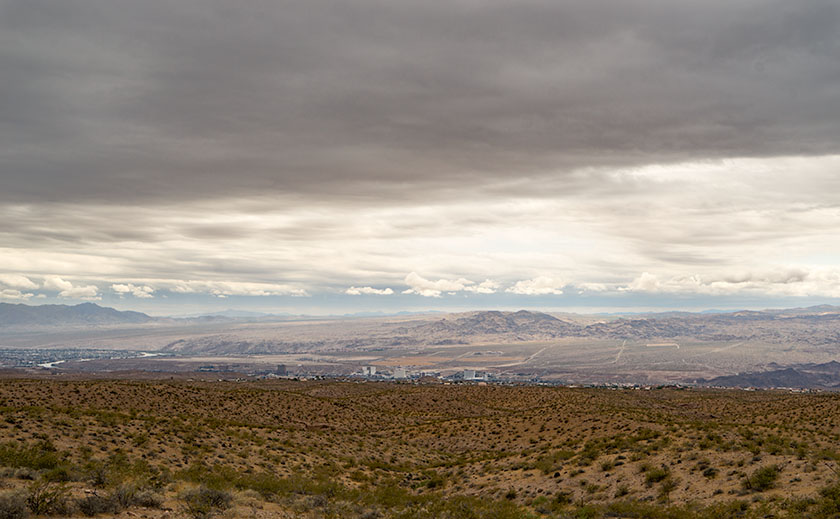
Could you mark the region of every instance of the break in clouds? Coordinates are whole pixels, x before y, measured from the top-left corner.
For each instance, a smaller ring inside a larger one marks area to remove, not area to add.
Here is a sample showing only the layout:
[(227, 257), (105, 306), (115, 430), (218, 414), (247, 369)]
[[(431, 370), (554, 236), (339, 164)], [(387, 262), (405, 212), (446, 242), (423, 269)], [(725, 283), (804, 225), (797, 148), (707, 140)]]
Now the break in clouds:
[(170, 294), (310, 298), (333, 293), (352, 303), (364, 298), (551, 297), (594, 294), (630, 300), (640, 294), (668, 296), (839, 297), (840, 161), (840, 7), (834, 2), (497, 2), (493, 1), (359, 2), (165, 2), (0, 0), (0, 298), (9, 301), (122, 299), (156, 301)]

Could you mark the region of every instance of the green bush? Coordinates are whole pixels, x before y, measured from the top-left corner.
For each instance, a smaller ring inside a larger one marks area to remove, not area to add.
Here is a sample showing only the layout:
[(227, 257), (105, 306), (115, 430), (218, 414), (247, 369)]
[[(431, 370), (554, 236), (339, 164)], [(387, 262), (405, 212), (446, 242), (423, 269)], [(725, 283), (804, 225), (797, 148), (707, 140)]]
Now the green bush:
[(840, 516), (840, 483), (836, 483), (836, 484), (826, 487), (820, 490), (820, 498), (817, 504), (818, 513), (817, 517), (836, 517)]
[(272, 474), (266, 473), (260, 473), (256, 474), (249, 474), (238, 477), (235, 481), (236, 486), (241, 489), (249, 489), (258, 492), (263, 498), (267, 499), (290, 492), (290, 486), (287, 480), (278, 477)]
[(0, 445), (0, 465), (18, 468), (28, 468), (38, 470), (54, 469), (60, 465), (61, 459), (55, 447), (51, 442), (42, 440), (30, 445), (19, 445), (13, 442), (7, 442)]
[(645, 479), (646, 486), (651, 486), (656, 483), (660, 482), (664, 480), (668, 477), (670, 473), (668, 469), (663, 467), (653, 468), (647, 471)]
[(777, 465), (770, 465), (758, 469), (749, 476), (744, 482), (744, 489), (761, 492), (772, 488), (779, 476), (780, 470)]
[(541, 456), (536, 462), (534, 466), (545, 474), (549, 474), (562, 467), (562, 462), (571, 459), (576, 454), (572, 451), (566, 450), (557, 450), (555, 452)]

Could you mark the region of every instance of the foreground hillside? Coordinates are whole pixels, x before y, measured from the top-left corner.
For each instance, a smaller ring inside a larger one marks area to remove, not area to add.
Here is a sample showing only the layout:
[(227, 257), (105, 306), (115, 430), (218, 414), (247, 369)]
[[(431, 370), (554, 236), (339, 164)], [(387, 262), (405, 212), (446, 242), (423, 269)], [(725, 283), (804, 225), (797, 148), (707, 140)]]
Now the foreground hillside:
[(613, 517), (837, 517), (840, 512), (840, 489), (837, 472), (840, 450), (840, 399), (837, 395), (726, 391), (622, 391), (537, 387), (410, 385), (376, 383), (306, 382), (88, 381), (0, 380), (0, 518), (28, 515), (151, 517), (424, 518)]

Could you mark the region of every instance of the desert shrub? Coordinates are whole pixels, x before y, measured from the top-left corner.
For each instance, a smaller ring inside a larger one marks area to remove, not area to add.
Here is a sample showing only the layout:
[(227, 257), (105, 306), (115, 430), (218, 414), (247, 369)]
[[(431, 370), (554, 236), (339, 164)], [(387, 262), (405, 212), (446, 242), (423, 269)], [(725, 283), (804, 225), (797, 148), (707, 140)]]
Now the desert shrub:
[(372, 491), (364, 494), (363, 500), (364, 504), (380, 506), (386, 508), (404, 508), (412, 506), (424, 500), (425, 498), (413, 494), (404, 488), (400, 487), (395, 481), (388, 481), (382, 484), (376, 485)]
[(28, 510), (26, 502), (26, 498), (22, 493), (14, 492), (5, 492), (0, 494), (0, 519), (25, 519), (28, 515)]
[(703, 470), (702, 475), (708, 479), (713, 479), (717, 476), (719, 471), (716, 468), (712, 467), (708, 467)]
[(105, 487), (108, 481), (108, 470), (104, 463), (92, 460), (86, 463), (82, 469), (84, 479), (91, 483), (94, 487), (101, 488)]
[(840, 483), (838, 483), (824, 488), (820, 490), (820, 498), (817, 503), (817, 513), (816, 517), (835, 517), (840, 516)]
[(555, 495), (554, 501), (559, 505), (563, 506), (571, 504), (573, 499), (573, 495), (569, 492), (564, 491), (560, 491)]
[(185, 469), (174, 474), (176, 478), (192, 482), (204, 486), (220, 490), (228, 489), (239, 480), (248, 477), (239, 473), (232, 467), (225, 465), (218, 464), (210, 466), (200, 463), (196, 463)]
[(571, 517), (575, 519), (594, 519), (599, 518), (604, 516), (604, 515), (600, 508), (593, 505), (583, 505), (577, 509)]
[(594, 483), (586, 483), (584, 486), (585, 491), (589, 494), (593, 494), (601, 490), (602, 490), (603, 487)]
[(600, 466), (601, 471), (606, 472), (607, 472), (613, 469), (616, 465), (616, 464), (614, 460), (609, 460), (601, 463)]
[(116, 487), (110, 497), (115, 502), (122, 508), (127, 508), (134, 505), (139, 489), (134, 484), (122, 484)]
[(772, 488), (779, 476), (780, 470), (777, 465), (770, 465), (758, 469), (750, 475), (744, 482), (744, 489), (761, 492)]
[(432, 489), (441, 488), (446, 485), (446, 477), (432, 470), (428, 470), (423, 472), (423, 479), (419, 482), (417, 486), (424, 487), (428, 489)]
[(552, 504), (547, 496), (543, 495), (537, 497), (531, 501), (530, 506), (540, 514), (544, 515), (551, 514), (553, 502)]
[(68, 466), (59, 466), (45, 472), (42, 476), (44, 480), (52, 482), (66, 482), (73, 481), (75, 477), (71, 470)]
[[(572, 502), (573, 494), (561, 491), (552, 498), (549, 494), (539, 496), (533, 499), (529, 504), (537, 513), (543, 515), (562, 514)], [(556, 518), (556, 515), (551, 516)]]
[(646, 472), (645, 482), (647, 486), (651, 486), (656, 483), (660, 482), (664, 480), (668, 477), (670, 473), (668, 469), (663, 467), (657, 468), (652, 468)]
[(704, 514), (700, 516), (704, 518), (715, 519), (739, 519), (748, 515), (749, 509), (749, 504), (744, 501), (738, 500), (734, 501), (712, 505), (704, 510)]
[(360, 519), (379, 519), (383, 516), (382, 515), (378, 510), (364, 510), (360, 515)]
[(253, 490), (259, 493), (262, 497), (266, 499), (285, 494), (292, 491), (288, 481), (272, 474), (263, 472), (255, 474), (244, 474), (236, 478), (235, 482), (236, 488)]
[(663, 508), (652, 504), (635, 501), (622, 501), (611, 503), (606, 506), (605, 510), (599, 512), (599, 516), (628, 518), (663, 519), (672, 517), (673, 515)]
[(69, 498), (69, 490), (62, 484), (54, 484), (40, 480), (29, 487), (29, 493), (26, 500), (29, 510), (36, 515), (70, 515), (72, 508)]
[(699, 443), (699, 448), (703, 450), (708, 450), (714, 447), (723, 445), (724, 441), (722, 437), (718, 433), (709, 432)]
[(184, 511), (188, 516), (197, 519), (201, 519), (210, 517), (217, 513), (230, 507), (232, 496), (229, 492), (203, 486), (185, 492), (181, 495)]
[(562, 462), (570, 459), (576, 454), (572, 451), (566, 450), (556, 450), (558, 451), (541, 456), (536, 462), (534, 466), (545, 474), (549, 474), (562, 466)]
[(56, 449), (52, 443), (44, 439), (33, 444), (27, 445), (19, 445), (13, 442), (7, 442), (0, 445), (0, 465), (11, 467), (29, 468), (37, 470), (54, 469), (60, 465), (61, 459)]
[(76, 505), (79, 511), (89, 517), (104, 513), (113, 514), (118, 513), (121, 509), (119, 503), (111, 496), (106, 496), (90, 495), (76, 501)]
[(160, 508), (163, 504), (163, 497), (159, 494), (150, 489), (145, 489), (137, 492), (134, 496), (133, 501), (133, 505), (149, 508)]
[(120, 486), (128, 482), (136, 482), (141, 481), (148, 486), (161, 487), (168, 483), (169, 475), (157, 468), (150, 465), (146, 460), (140, 459), (132, 461), (122, 451), (117, 451), (104, 460), (93, 459), (89, 460), (75, 470), (74, 478), (87, 481), (96, 488), (104, 488), (112, 486)]
[[(563, 518), (586, 519), (616, 518), (635, 519), (742, 519), (755, 516), (750, 514), (749, 506), (746, 502), (736, 501), (715, 504), (705, 508), (692, 504), (685, 504), (670, 506), (665, 506), (653, 503), (632, 500), (630, 501), (617, 501), (604, 505), (585, 505), (577, 507), (571, 514), (562, 515)], [(758, 515), (754, 517), (763, 517), (763, 515)]]
[(329, 503), (328, 497), (321, 495), (314, 495), (309, 497), (306, 501), (306, 505), (308, 509), (322, 508), (326, 508)]
[(294, 493), (305, 495), (323, 495), (329, 497), (333, 497), (340, 494), (345, 489), (331, 475), (314, 470), (310, 477), (306, 477), (301, 475), (295, 475), (285, 479), (286, 483)]
[(578, 456), (578, 464), (581, 466), (590, 466), (600, 455), (604, 453), (602, 449), (602, 445), (600, 442), (590, 441), (584, 447)]
[(104, 463), (104, 467), (106, 474), (106, 484), (111, 485), (119, 485), (127, 481), (136, 481), (149, 478), (156, 474), (157, 470), (152, 468), (146, 460), (142, 459), (131, 460), (127, 454), (118, 448), (116, 451), (110, 454)]
[(679, 481), (669, 474), (667, 477), (662, 480), (660, 489), (659, 494), (659, 498), (663, 500), (668, 500), (671, 492), (677, 488)]
[(526, 516), (521, 508), (513, 502), (504, 500), (499, 501), (479, 498), (480, 497), (458, 495), (445, 499), (436, 499), (429, 502), (424, 507), (406, 512), (398, 516), (414, 519), (437, 519), (441, 518), (454, 519), (482, 519), (486, 518), (501, 519), (521, 519)]

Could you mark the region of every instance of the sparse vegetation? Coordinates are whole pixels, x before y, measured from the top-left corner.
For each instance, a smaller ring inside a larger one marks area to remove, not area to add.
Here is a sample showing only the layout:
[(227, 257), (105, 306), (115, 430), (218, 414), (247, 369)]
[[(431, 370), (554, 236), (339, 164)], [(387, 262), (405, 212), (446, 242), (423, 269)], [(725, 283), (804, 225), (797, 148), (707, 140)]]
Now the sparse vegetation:
[(140, 508), (147, 517), (284, 517), (402, 519), (634, 517), (656, 519), (783, 517), (794, 519), (834, 517), (840, 512), (836, 447), (840, 427), (840, 399), (834, 395), (663, 390), (644, 392), (534, 387), (425, 386), (284, 381), (253, 383), (86, 381), (67, 382), (8, 380), (0, 382), (0, 431), (0, 519), (33, 516), (99, 517), (126, 514)]

